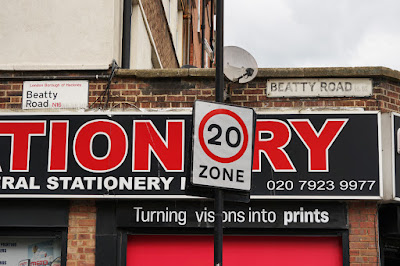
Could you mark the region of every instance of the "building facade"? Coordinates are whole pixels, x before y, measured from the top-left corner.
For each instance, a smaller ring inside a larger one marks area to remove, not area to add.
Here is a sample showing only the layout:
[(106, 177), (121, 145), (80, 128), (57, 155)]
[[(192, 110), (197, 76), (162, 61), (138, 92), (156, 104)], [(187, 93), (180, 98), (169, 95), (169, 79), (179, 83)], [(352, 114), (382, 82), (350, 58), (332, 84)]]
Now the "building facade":
[(163, 0), (156, 1), (138, 0), (66, 1), (42, 1), (40, 5), (26, 0), (8, 1), (0, 14), (0, 22), (2, 26), (1, 35), (0, 70), (72, 70), (76, 69), (97, 70), (107, 70), (114, 60), (121, 67), (128, 69), (178, 68), (186, 65), (192, 65), (196, 67), (211, 67), (211, 61), (204, 52), (203, 56), (206, 60), (201, 61), (202, 53), (207, 48), (202, 44), (203, 38), (210, 46), (208, 51), (212, 53), (214, 25), (214, 1), (203, 1)]
[[(7, 265), (16, 259), (21, 264), (53, 260), (55, 265), (158, 265), (190, 265), (191, 258), (206, 264), (212, 263), (212, 201), (185, 195), (186, 183), (190, 176), (191, 156), (191, 108), (196, 100), (215, 101), (215, 72), (211, 69), (120, 70), (113, 74), (111, 70), (37, 71), (2, 71), (0, 77), (1, 137), (1, 214), (0, 228), (1, 262)], [(301, 265), (393, 265), (399, 256), (396, 194), (392, 168), (397, 159), (391, 140), (390, 114), (399, 112), (400, 75), (397, 71), (380, 67), (362, 68), (324, 68), (260, 69), (256, 78), (248, 84), (226, 83), (226, 103), (254, 108), (258, 116), (253, 167), (253, 181), (250, 204), (226, 202), (224, 218), (225, 235), (224, 260), (227, 265), (278, 263)], [(64, 90), (71, 90), (75, 84), (87, 85), (87, 108), (58, 108), (73, 97), (62, 98)], [(44, 108), (32, 103), (47, 102), (51, 106)]]
[[(188, 187), (192, 163), (192, 108), (196, 100), (215, 101), (214, 43), (215, 1), (211, 0), (132, 0), (42, 1), (41, 5), (24, 0), (8, 2), (0, 11), (1, 37), (0, 62), (0, 265), (69, 265), (209, 265), (213, 262), (212, 235), (214, 216), (212, 200), (193, 196)], [(399, 151), (400, 73), (384, 67), (259, 69), (257, 77), (247, 85), (225, 81), (224, 103), (253, 108), (257, 115), (254, 145), (251, 196), (250, 203), (231, 202), (232, 194), (228, 193), (224, 211), (224, 264), (233, 265), (398, 265), (400, 255), (400, 235), (399, 216), (400, 182), (397, 169), (400, 165)], [(227, 129), (214, 124), (208, 127), (207, 145), (217, 145), (207, 149), (212, 158), (226, 157), (220, 146), (227, 144), (235, 156), (245, 131), (239, 120), (225, 117), (230, 124)], [(202, 165), (201, 177), (241, 181), (241, 174), (230, 169)]]

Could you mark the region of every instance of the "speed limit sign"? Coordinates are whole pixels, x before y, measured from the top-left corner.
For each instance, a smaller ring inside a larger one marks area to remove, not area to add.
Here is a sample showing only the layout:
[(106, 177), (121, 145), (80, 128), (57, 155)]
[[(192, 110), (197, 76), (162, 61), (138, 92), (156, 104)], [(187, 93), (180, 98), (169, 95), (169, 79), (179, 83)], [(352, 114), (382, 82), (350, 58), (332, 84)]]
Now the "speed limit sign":
[(193, 132), (193, 168), (191, 182), (196, 185), (243, 190), (249, 191), (251, 187), (251, 182), (255, 117), (254, 109), (243, 107), (239, 107), (230, 105), (200, 101), (196, 101), (194, 105), (193, 118), (194, 123)]

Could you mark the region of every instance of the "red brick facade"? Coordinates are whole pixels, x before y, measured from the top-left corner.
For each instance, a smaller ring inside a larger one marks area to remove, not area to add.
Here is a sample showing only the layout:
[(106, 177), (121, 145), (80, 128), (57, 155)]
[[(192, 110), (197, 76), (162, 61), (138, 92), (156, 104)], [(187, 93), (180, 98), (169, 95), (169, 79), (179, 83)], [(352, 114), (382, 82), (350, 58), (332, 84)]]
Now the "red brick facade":
[[(278, 112), (282, 108), (290, 108), (319, 110), (323, 109), (362, 108), (366, 110), (377, 110), (383, 112), (400, 111), (400, 73), (384, 68), (329, 68), (325, 69), (265, 69), (260, 71), (258, 78), (248, 84), (227, 84), (227, 91), (230, 96), (229, 100), (232, 104), (254, 107), (258, 110), (273, 109)], [(191, 108), (195, 99), (214, 100), (214, 70), (188, 69), (173, 70), (135, 71), (120, 70), (112, 82), (107, 109), (113, 110), (147, 108)], [(267, 78), (321, 77), (361, 77), (373, 79), (373, 96), (364, 98), (273, 98), (267, 98), (265, 89)], [(379, 252), (377, 216), (377, 201), (348, 201), (350, 265), (379, 265)], [(73, 200), (70, 205), (68, 236), (68, 266), (95, 265), (95, 254), (96, 212), (95, 201)], [(22, 100), (22, 90), (23, 78), (14, 81), (11, 73), (0, 73), (0, 108), (20, 111)], [(107, 81), (91, 79), (89, 89), (89, 104), (94, 108), (104, 108), (105, 98), (101, 96), (106, 88)], [(38, 79), (45, 79), (46, 73), (36, 72)], [(84, 73), (61, 73), (62, 75), (77, 76)], [(62, 76), (57, 78), (62, 80)]]
[[(202, 39), (201, 29), (202, 19), (202, 11), (203, 1), (205, 1), (206, 9), (204, 16), (205, 20), (204, 39), (212, 46), (213, 44), (211, 40), (213, 36), (213, 29), (209, 25), (210, 22), (215, 25), (214, 17), (211, 15), (213, 11), (211, 5), (212, 2), (204, 0), (196, 1), (192, 1), (191, 6), (190, 14), (191, 18), (190, 22), (191, 24), (191, 38), (190, 57), (189, 64), (201, 68), (201, 61)], [(209, 59), (208, 55), (204, 52), (204, 67), (211, 67), (212, 62)], [(199, 19), (199, 14), (201, 15)], [(199, 10), (200, 8), (200, 14)]]
[(96, 209), (94, 201), (71, 201), (70, 206), (69, 218), (68, 237), (67, 266), (90, 266), (95, 265), (95, 244), (96, 222)]
[(350, 227), (349, 234), (350, 260), (350, 265), (354, 266), (367, 265), (377, 265), (379, 261), (378, 226), (378, 220), (377, 213), (378, 211), (376, 202), (358, 202), (349, 202), (349, 223)]

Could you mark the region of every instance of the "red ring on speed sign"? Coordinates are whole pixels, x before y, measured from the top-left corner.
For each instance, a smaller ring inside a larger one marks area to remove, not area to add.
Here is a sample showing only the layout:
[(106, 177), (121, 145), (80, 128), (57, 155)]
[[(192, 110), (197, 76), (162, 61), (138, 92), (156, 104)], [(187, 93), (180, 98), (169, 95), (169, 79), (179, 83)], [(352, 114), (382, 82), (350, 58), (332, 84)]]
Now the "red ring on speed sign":
[[(218, 162), (223, 163), (230, 163), (235, 161), (239, 159), (243, 155), (246, 150), (248, 141), (248, 134), (246, 126), (242, 119), (235, 113), (229, 110), (225, 109), (215, 109), (205, 115), (200, 123), (199, 128), (199, 141), (202, 148), (207, 155), (212, 159)], [(243, 144), (240, 150), (234, 155), (226, 158), (218, 156), (211, 152), (206, 145), (204, 141), (204, 137), (203, 133), (206, 122), (212, 117), (219, 114), (223, 114), (228, 115), (235, 119), (240, 125), (242, 129), (244, 137), (243, 140)]]

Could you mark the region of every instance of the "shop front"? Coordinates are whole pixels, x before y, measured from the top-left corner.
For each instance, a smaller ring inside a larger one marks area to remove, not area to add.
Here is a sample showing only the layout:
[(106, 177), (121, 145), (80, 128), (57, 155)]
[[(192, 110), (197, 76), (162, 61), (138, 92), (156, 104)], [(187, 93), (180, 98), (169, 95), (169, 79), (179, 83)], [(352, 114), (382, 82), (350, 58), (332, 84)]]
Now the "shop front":
[[(247, 204), (226, 204), (223, 214), (224, 228), (224, 246), (223, 257), (225, 265), (322, 265), (349, 265), (347, 205), (343, 202), (287, 201), (271, 201), (257, 200)], [(109, 222), (112, 212), (116, 213), (114, 223), (114, 243), (122, 243), (116, 258), (103, 255), (97, 260), (96, 264), (103, 265), (119, 260), (124, 265), (213, 265), (213, 239), (212, 232), (214, 217), (213, 206), (212, 202), (203, 200), (186, 200), (182, 201), (170, 200), (159, 201), (155, 200), (119, 201), (111, 205), (98, 203), (98, 210), (109, 215), (100, 216), (109, 221), (98, 220), (98, 224)], [(106, 246), (111, 244), (106, 240), (101, 241), (102, 237), (98, 236), (97, 248), (107, 250)], [(108, 234), (100, 231), (101, 225), (98, 230), (98, 235)]]
[[(192, 153), (192, 117), (190, 112), (144, 112), (20, 113), (3, 113), (0, 120), (1, 171), (2, 213), (13, 220), (0, 220), (0, 259), (7, 264), (33, 265), (34, 260), (47, 258), (43, 265), (67, 265), (67, 259), (72, 264), (81, 258), (74, 253), (84, 253), (98, 265), (210, 265), (213, 260), (213, 230), (214, 216), (212, 200), (187, 195), (186, 188), (191, 175)], [(376, 205), (383, 195), (381, 160), (381, 114), (377, 112), (320, 112), (264, 113), (260, 110), (257, 114), (250, 204), (226, 202), (223, 215), (224, 223), (224, 261), (226, 265), (277, 265), (279, 261), (284, 265), (351, 265), (354, 255), (373, 260), (377, 259)], [(217, 178), (217, 172), (205, 166), (200, 176)], [(240, 141), (231, 138), (231, 143), (240, 145)], [(58, 212), (52, 212), (51, 204), (61, 204), (54, 207)], [(228, 169), (225, 174), (228, 179), (232, 175)], [(78, 200), (87, 205), (81, 207), (77, 205)], [(17, 221), (25, 221), (20, 227)]]
[[(258, 114), (253, 167), (253, 178), (250, 203), (227, 202), (223, 213), (224, 227), (224, 264), (229, 265), (317, 265), (350, 265), (350, 249), (354, 247), (354, 223), (356, 219), (349, 205), (354, 206), (354, 199), (372, 202), (381, 198), (380, 140), (379, 112), (359, 113)], [(183, 162), (184, 168), (167, 169), (173, 154), (156, 146), (157, 138), (163, 138), (165, 147), (170, 143), (183, 143), (177, 136), (190, 136), (190, 126), (180, 135), (181, 127), (175, 135), (171, 126), (163, 127), (159, 125), (172, 123), (174, 116), (164, 116), (168, 121), (158, 122), (154, 116), (147, 116), (152, 122), (146, 131), (133, 131), (149, 135), (155, 128), (159, 134), (154, 134), (149, 146), (152, 151), (144, 150), (145, 158), (149, 160), (146, 170), (137, 175), (135, 195), (127, 197), (122, 196), (117, 200), (97, 200), (96, 241), (96, 265), (183, 265), (208, 265), (213, 263), (213, 229), (214, 217), (213, 201), (184, 195), (190, 163), (190, 141), (181, 153), (176, 151), (175, 156), (184, 156), (174, 160), (177, 167)], [(190, 117), (177, 117), (190, 125)], [(151, 185), (145, 181), (158, 179)], [(370, 220), (374, 217), (366, 214), (365, 219)], [(369, 237), (368, 242), (377, 243)]]

